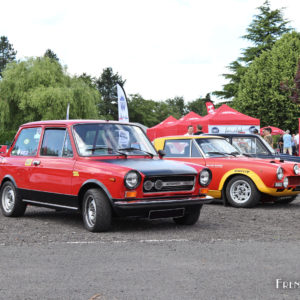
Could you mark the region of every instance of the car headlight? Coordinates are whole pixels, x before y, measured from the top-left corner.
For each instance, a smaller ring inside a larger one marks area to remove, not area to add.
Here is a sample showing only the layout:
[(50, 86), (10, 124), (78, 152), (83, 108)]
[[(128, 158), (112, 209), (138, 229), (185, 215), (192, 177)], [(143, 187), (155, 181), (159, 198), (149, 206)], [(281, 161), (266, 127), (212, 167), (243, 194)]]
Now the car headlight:
[(277, 172), (277, 178), (278, 180), (282, 180), (282, 179), (284, 175), (282, 167), (278, 167), (277, 170), (276, 174)]
[(200, 172), (199, 177), (199, 181), (200, 185), (204, 186), (208, 186), (212, 178), (211, 171), (208, 169), (204, 169)]
[(129, 189), (134, 189), (138, 187), (141, 182), (141, 175), (136, 171), (130, 171), (125, 175), (124, 182), (125, 186)]
[(285, 177), (283, 183), (284, 188), (287, 188), (289, 183), (288, 179), (289, 178)]
[(294, 170), (294, 172), (297, 176), (299, 173), (299, 167), (296, 163), (293, 168)]

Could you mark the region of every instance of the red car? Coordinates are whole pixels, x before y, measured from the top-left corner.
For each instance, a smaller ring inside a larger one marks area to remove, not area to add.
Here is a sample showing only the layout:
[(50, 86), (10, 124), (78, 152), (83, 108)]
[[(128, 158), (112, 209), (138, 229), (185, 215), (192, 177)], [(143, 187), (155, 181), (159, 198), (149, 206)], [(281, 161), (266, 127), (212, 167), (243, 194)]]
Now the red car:
[(1, 211), (6, 217), (17, 217), (23, 215), (28, 204), (58, 209), (68, 209), (82, 212), (85, 227), (91, 231), (101, 231), (108, 230), (113, 216), (136, 216), (154, 218), (173, 217), (176, 223), (193, 225), (198, 220), (202, 204), (210, 202), (212, 197), (207, 196), (207, 186), (211, 179), (211, 172), (207, 168), (162, 160), (140, 127), (129, 123), (124, 123), (93, 120), (88, 121), (82, 120), (70, 121), (45, 121), (29, 123), (21, 126), (9, 150), (0, 156)]
[(205, 165), (211, 169), (213, 176), (212, 182), (209, 186), (209, 194), (217, 199), (223, 199), (224, 202), (236, 207), (254, 207), (260, 200), (267, 201), (274, 200), (278, 202), (287, 203), (293, 201), (300, 192), (300, 177), (299, 165), (294, 162), (288, 162), (278, 159), (260, 159), (250, 158), (242, 155), (229, 143), (222, 137), (199, 135), (201, 136), (183, 136), (165, 137), (154, 140), (154, 144), (157, 150), (164, 150), (166, 154), (167, 159)]

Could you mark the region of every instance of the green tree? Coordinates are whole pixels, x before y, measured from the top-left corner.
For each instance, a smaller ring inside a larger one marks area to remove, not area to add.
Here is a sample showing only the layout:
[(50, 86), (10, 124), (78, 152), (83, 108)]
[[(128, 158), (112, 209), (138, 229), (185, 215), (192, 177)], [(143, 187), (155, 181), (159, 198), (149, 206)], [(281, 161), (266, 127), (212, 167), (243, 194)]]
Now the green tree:
[(7, 63), (14, 61), (16, 57), (16, 52), (13, 47), (12, 44), (10, 44), (6, 36), (1, 36), (0, 39), (0, 78), (2, 77), (2, 73)]
[(152, 100), (145, 100), (142, 96), (138, 94), (133, 94), (135, 95), (130, 95), (128, 102), (129, 118), (131, 122), (137, 122), (142, 124), (148, 127), (152, 127), (160, 122), (161, 114), (162, 113), (159, 109), (160, 103)]
[(100, 92), (102, 101), (99, 101), (99, 114), (105, 117), (105, 119), (112, 120), (118, 120), (118, 113), (117, 94), (117, 90), (116, 85), (117, 83), (123, 86), (126, 80), (123, 80), (121, 76), (117, 73), (113, 72), (112, 68), (108, 68), (104, 69), (100, 77), (96, 81), (96, 85), (99, 92)]
[(0, 83), (0, 139), (2, 133), (10, 129), (14, 132), (22, 123), (36, 120), (57, 119), (65, 119), (66, 115), (66, 111), (68, 103), (70, 104), (70, 119), (92, 118), (98, 118), (97, 106), (100, 96), (96, 88), (92, 88), (81, 79), (70, 77), (57, 61), (46, 57), (40, 58), (30, 58), (21, 62), (13, 62), (7, 65), (3, 73), (3, 77)]
[(44, 52), (44, 57), (48, 57), (48, 58), (56, 60), (58, 63), (59, 59), (55, 53), (50, 49), (47, 49), (45, 53)]
[[(295, 78), (297, 71), (298, 63), (300, 56), (300, 33), (294, 32), (286, 34), (274, 44), (273, 48), (269, 51), (264, 51), (261, 56), (255, 59), (244, 76), (240, 84), (237, 97), (233, 102), (234, 107), (241, 112), (260, 119), (262, 126), (270, 125), (286, 129), (295, 130), (297, 126), (297, 119), (299, 116), (299, 104), (292, 101), (293, 91), (296, 87)], [(281, 87), (283, 82), (290, 88), (284, 89)]]
[(208, 115), (207, 114), (206, 102), (212, 102), (211, 98), (209, 93), (208, 93), (205, 98), (199, 98), (193, 101), (189, 102), (186, 106), (186, 113), (193, 111), (194, 112), (202, 116)]
[(269, 1), (267, 0), (262, 6), (258, 7), (259, 14), (254, 16), (254, 19), (246, 30), (247, 34), (242, 37), (252, 43), (252, 45), (242, 51), (242, 56), (232, 63), (227, 68), (232, 72), (222, 75), (230, 82), (222, 86), (224, 90), (212, 92), (213, 94), (221, 98), (228, 99), (234, 98), (237, 94), (241, 80), (246, 73), (250, 64), (252, 63), (255, 58), (260, 56), (263, 52), (271, 49), (276, 41), (285, 33), (292, 31), (292, 28), (288, 26), (289, 21), (286, 21), (283, 17), (283, 9), (271, 10)]
[(239, 85), (241, 80), (247, 69), (248, 68), (244, 66), (238, 61), (234, 61), (226, 68), (229, 69), (231, 73), (225, 73), (221, 75), (230, 82), (224, 85), (223, 86), (223, 90), (219, 91), (214, 91), (213, 94), (218, 97), (224, 99), (230, 99), (237, 95)]
[(177, 97), (169, 99), (168, 99), (165, 101), (164, 101), (168, 106), (170, 113), (168, 114), (178, 119), (179, 118), (186, 114), (186, 108), (183, 97)]

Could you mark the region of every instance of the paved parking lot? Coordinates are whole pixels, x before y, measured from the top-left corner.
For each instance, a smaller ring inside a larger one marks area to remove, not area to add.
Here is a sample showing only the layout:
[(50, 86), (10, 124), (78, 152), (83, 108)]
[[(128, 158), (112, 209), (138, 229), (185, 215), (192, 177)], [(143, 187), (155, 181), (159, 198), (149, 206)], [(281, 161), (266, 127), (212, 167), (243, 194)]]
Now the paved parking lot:
[(300, 264), (299, 260), (300, 238), (300, 196), (291, 205), (262, 204), (252, 209), (237, 209), (216, 204), (206, 205), (202, 210), (200, 220), (195, 226), (180, 227), (169, 220), (158, 220), (154, 221), (130, 219), (116, 219), (110, 233), (89, 233), (83, 227), (80, 215), (69, 212), (58, 212), (42, 208), (29, 207), (23, 218), (13, 219), (0, 216), (0, 299), (195, 299), (299, 299), (300, 289), (292, 288), (284, 289), (279, 281), (276, 289), (276, 280), (296, 282), (300, 282)]

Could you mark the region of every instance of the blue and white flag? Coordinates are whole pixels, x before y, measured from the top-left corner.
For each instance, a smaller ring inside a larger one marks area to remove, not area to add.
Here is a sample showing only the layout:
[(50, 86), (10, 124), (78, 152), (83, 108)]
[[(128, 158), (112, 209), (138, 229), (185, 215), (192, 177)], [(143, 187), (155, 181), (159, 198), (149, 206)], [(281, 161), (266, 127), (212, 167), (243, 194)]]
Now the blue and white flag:
[(117, 85), (118, 103), (118, 111), (119, 121), (125, 122), (129, 122), (129, 118), (128, 111), (127, 102), (124, 90), (123, 89), (118, 83)]

